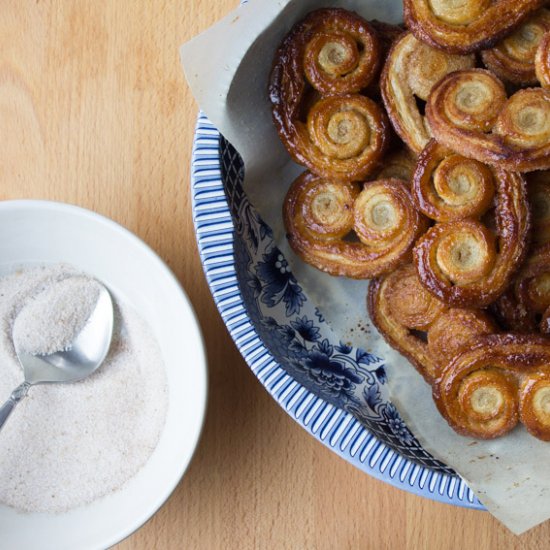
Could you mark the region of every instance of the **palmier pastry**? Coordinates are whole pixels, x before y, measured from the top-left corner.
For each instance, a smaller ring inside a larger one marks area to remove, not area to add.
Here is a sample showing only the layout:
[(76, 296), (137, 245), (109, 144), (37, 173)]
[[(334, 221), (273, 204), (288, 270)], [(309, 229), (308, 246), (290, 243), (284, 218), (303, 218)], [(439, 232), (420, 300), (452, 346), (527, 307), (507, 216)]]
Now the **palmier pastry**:
[(547, 32), (542, 38), (537, 50), (535, 60), (535, 67), (537, 79), (538, 79), (542, 87), (549, 89), (550, 87), (550, 32)]
[(470, 53), (480, 49), (488, 48), (497, 43), (499, 39), (508, 34), (532, 12), (544, 5), (545, 0), (464, 0), (459, 2), (448, 0), (404, 0), (404, 16), (406, 24), (419, 40), (424, 41), (451, 53)]
[(444, 366), (477, 336), (495, 332), (496, 327), (487, 314), (479, 310), (451, 309), (425, 290), (419, 280), (413, 265), (409, 264), (402, 267), (387, 276), (376, 279), (370, 282), (368, 298), (368, 308), (370, 317), (374, 324), (391, 346), (407, 357), (428, 383), (432, 383)]
[(535, 70), (535, 56), (540, 42), (545, 32), (550, 30), (550, 10), (542, 9), (535, 12), (510, 34), (502, 40), (493, 48), (482, 52), (482, 60), (486, 67), (503, 80), (522, 86), (534, 85), (538, 82)]
[(275, 58), (274, 71), (282, 81), (277, 83), (283, 88), (271, 90), (273, 93), (286, 94), (293, 93), (286, 87), (300, 86), (304, 77), (321, 94), (342, 94), (357, 93), (368, 86), (375, 76), (378, 68), (381, 50), (376, 31), (368, 22), (355, 13), (342, 9), (332, 8), (313, 11), (300, 22), (295, 25), (283, 42)]
[(499, 172), (478, 161), (460, 156), (445, 147), (440, 145), (433, 138), (419, 156), (413, 180), (413, 197), (418, 208), (428, 217), (439, 222), (444, 222), (462, 219), (468, 217), (482, 217), (492, 204), (495, 192), (495, 178), (499, 177)]
[(329, 274), (359, 279), (367, 279), (389, 271), (409, 257), (413, 244), (426, 227), (426, 220), (413, 205), (409, 189), (404, 182), (394, 179), (374, 181), (364, 184), (362, 190), (360, 185), (351, 183), (335, 183), (305, 171), (291, 186), (284, 201), (283, 214), (288, 241), (293, 251), (306, 262)]
[(269, 89), (274, 122), (283, 143), (295, 161), (307, 167), (313, 172), (332, 180), (345, 181), (360, 181), (372, 171), (385, 150), (389, 137), (389, 125), (384, 111), (373, 100), (357, 93), (368, 85), (377, 73), (380, 54), (380, 50), (376, 33), (368, 23), (356, 14), (340, 9), (322, 9), (311, 13), (293, 28), (280, 47), (274, 61)]
[(524, 172), (550, 168), (550, 94), (539, 88), (521, 89), (508, 99), (502, 82), (490, 72), (482, 69), (471, 69), (452, 73), (444, 77), (432, 90), (426, 108), (426, 115), (433, 134), (438, 142), (467, 157), (498, 166), (506, 170)]
[(535, 248), (516, 277), (512, 286), (497, 301), (492, 308), (498, 319), (507, 330), (528, 333), (537, 331), (542, 322), (541, 318), (550, 306), (550, 242)]
[(550, 339), (538, 336), (526, 335), (500, 334), (479, 337), (473, 345), (454, 358), (433, 386), (434, 399), (438, 408), (454, 430), (463, 435), (484, 439), (496, 438), (510, 431), (521, 421), (532, 435), (546, 441), (550, 440)]
[(530, 216), (527, 201), (525, 180), (519, 175), (494, 168), (495, 200), (494, 220), (495, 230), (491, 229), (478, 219), (470, 218), (436, 224), (418, 241), (414, 249), (414, 260), (421, 282), (427, 289), (444, 302), (455, 307), (486, 307), (503, 293), (525, 257), (530, 225)]
[(475, 56), (460, 56), (448, 54), (419, 41), (411, 33), (406, 33), (395, 42), (386, 61), (382, 74), (381, 87), (382, 97), (394, 129), (404, 142), (417, 154), (421, 152), (431, 136), (430, 130), (423, 115), (418, 107), (418, 100), (426, 102), (432, 88), (444, 75), (457, 70), (473, 67), (475, 63)]

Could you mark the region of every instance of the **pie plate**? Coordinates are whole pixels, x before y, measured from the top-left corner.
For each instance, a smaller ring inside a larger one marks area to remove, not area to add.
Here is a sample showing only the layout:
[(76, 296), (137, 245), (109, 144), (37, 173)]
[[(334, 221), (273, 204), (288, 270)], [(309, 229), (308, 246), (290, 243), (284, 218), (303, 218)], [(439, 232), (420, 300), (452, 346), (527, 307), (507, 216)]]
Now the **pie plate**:
[(192, 160), (192, 186), (193, 216), (201, 259), (209, 286), (220, 313), (241, 354), (260, 382), (287, 413), (317, 440), (368, 474), (407, 491), (439, 501), (475, 509), (484, 508), (465, 483), (455, 472), (426, 452), (408, 429), (388, 397), (383, 357), (377, 357), (364, 350), (336, 341), (321, 312), (308, 298), (274, 242), (271, 230), (261, 219), (242, 188), (243, 166), (240, 156), (201, 112), (197, 121)]

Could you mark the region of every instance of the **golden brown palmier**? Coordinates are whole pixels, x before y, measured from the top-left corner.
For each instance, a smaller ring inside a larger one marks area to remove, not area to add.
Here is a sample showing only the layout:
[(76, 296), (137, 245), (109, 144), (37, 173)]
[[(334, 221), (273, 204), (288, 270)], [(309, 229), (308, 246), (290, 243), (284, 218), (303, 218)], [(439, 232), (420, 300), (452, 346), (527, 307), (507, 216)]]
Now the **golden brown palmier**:
[(514, 428), (520, 419), (531, 434), (540, 439), (550, 440), (550, 339), (541, 336), (508, 334), (480, 336), (474, 344), (453, 359), (433, 386), (434, 400), (439, 410), (454, 430), (463, 435), (484, 439), (491, 439), (504, 435)]
[(376, 327), (391, 346), (408, 358), (428, 383), (432, 383), (449, 361), (478, 336), (495, 332), (496, 328), (488, 314), (478, 310), (450, 309), (423, 288), (413, 265), (408, 264), (389, 274), (371, 281), (368, 296), (368, 308), (370, 317)]
[(538, 47), (535, 59), (535, 64), (536, 76), (542, 87), (546, 88), (550, 88), (550, 32), (547, 32), (542, 38)]
[(386, 117), (377, 104), (368, 98), (360, 95), (326, 97), (321, 99), (310, 109), (307, 118), (307, 128), (297, 128), (297, 136), (302, 139), (302, 152), (306, 155), (304, 164), (320, 175), (348, 181), (357, 181), (373, 169), (385, 148), (388, 135)]
[(495, 191), (494, 179), (500, 174), (488, 166), (477, 161), (455, 154), (449, 149), (440, 145), (433, 138), (420, 155), (417, 164), (413, 179), (413, 197), (418, 208), (428, 217), (439, 222), (446, 222), (471, 217), (479, 218), (487, 211), (492, 204)]
[(380, 47), (376, 33), (369, 23), (354, 13), (340, 9), (321, 9), (311, 13), (302, 21), (295, 25), (276, 53), (271, 75), (269, 90), (274, 122), (283, 143), (294, 160), (320, 175), (337, 181), (361, 181), (375, 168), (387, 145), (390, 135), (389, 123), (383, 109), (372, 100), (358, 92), (367, 87), (379, 69)]
[(527, 250), (530, 225), (530, 214), (527, 201), (525, 180), (518, 174), (507, 172), (495, 167), (496, 205), (494, 213), (496, 226), (494, 231), (478, 220), (471, 218), (436, 224), (418, 241), (414, 249), (414, 261), (422, 284), (443, 302), (454, 307), (486, 307), (505, 291), (524, 259)]
[(550, 94), (540, 88), (521, 89), (507, 99), (503, 83), (490, 72), (482, 69), (472, 69), (454, 72), (444, 77), (432, 90), (426, 108), (426, 115), (433, 134), (437, 141), (464, 156), (511, 171), (527, 172), (550, 168)]
[(329, 274), (359, 279), (367, 279), (389, 271), (410, 257), (410, 252), (416, 239), (426, 228), (426, 220), (413, 205), (409, 189), (404, 182), (394, 179), (374, 181), (364, 184), (363, 189), (358, 184), (334, 182), (305, 171), (291, 186), (284, 201), (283, 214), (288, 241), (293, 251), (306, 262)]
[(416, 153), (420, 153), (431, 137), (431, 133), (424, 116), (419, 109), (417, 100), (426, 101), (433, 86), (445, 75), (457, 70), (473, 67), (475, 63), (475, 56), (460, 56), (448, 54), (432, 47), (418, 40), (410, 33), (406, 33), (395, 42), (388, 56), (382, 72), (381, 88), (383, 100), (394, 129), (404, 142)]
[(306, 124), (287, 113), (282, 118), (278, 117), (285, 109), (285, 105), (281, 104), (274, 107), (275, 120), (278, 125), (279, 134), (283, 143), (295, 161), (307, 167), (313, 172), (330, 179), (340, 181), (358, 181), (365, 178), (377, 165), (385, 150), (389, 139), (389, 127), (386, 115), (376, 103), (365, 96), (354, 94), (341, 96), (328, 96), (320, 99), (312, 105), (307, 114)]
[(544, 5), (545, 0), (466, 0), (459, 2), (444, 0), (404, 0), (404, 18), (408, 27), (418, 39), (452, 53), (469, 53), (491, 47), (518, 25), (531, 13)]
[(535, 12), (510, 34), (503, 39), (492, 48), (482, 52), (481, 56), (485, 66), (501, 79), (521, 86), (534, 85), (538, 82), (535, 70), (535, 58), (538, 46), (545, 32), (550, 31), (550, 11), (543, 8)]
[(293, 27), (278, 50), (274, 61), (275, 87), (271, 92), (283, 96), (292, 93), (291, 87), (302, 87), (304, 77), (321, 94), (343, 94), (356, 93), (367, 87), (375, 76), (379, 65), (380, 45), (376, 32), (368, 22), (354, 12), (336, 8), (314, 10)]

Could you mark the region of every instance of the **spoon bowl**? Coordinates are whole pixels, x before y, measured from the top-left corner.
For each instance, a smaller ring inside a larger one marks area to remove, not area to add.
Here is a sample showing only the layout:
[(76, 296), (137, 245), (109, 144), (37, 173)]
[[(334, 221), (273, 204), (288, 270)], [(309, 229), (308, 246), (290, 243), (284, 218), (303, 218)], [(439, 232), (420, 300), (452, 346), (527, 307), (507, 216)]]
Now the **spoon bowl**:
[(92, 374), (103, 362), (108, 352), (112, 338), (113, 326), (113, 303), (109, 292), (104, 285), (97, 283), (100, 288), (98, 298), (94, 308), (84, 327), (76, 336), (71, 346), (67, 350), (45, 355), (33, 355), (26, 352), (21, 344), (14, 335), (13, 341), (16, 353), (19, 361), (23, 369), (26, 382), (31, 385), (43, 383), (62, 383), (78, 381)]
[(94, 372), (103, 362), (109, 350), (112, 338), (113, 326), (113, 303), (109, 292), (105, 286), (96, 281), (98, 288), (98, 297), (93, 309), (85, 324), (75, 337), (66, 350), (44, 355), (36, 355), (26, 352), (16, 335), (12, 334), (13, 342), (17, 357), (23, 369), (25, 381), (12, 392), (8, 400), (0, 409), (0, 431), (19, 401), (25, 397), (31, 385), (49, 383), (61, 383), (74, 382), (85, 378)]

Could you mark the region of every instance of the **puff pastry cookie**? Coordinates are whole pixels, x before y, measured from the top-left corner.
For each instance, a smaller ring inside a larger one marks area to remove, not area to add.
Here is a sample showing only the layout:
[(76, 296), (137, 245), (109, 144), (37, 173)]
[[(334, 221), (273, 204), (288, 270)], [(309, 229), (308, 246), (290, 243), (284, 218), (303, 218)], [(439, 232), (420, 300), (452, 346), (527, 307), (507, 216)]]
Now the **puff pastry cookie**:
[(452, 73), (443, 78), (432, 90), (426, 108), (426, 115), (434, 137), (442, 144), (465, 156), (512, 171), (526, 172), (550, 168), (550, 94), (540, 88), (523, 89), (508, 97), (501, 81), (490, 72), (482, 69), (471, 69)]
[(283, 208), (283, 217), (289, 243), (294, 252), (306, 262), (329, 274), (359, 279), (368, 279), (389, 271), (410, 257), (412, 246), (420, 234), (425, 231), (428, 222), (414, 207), (409, 189), (403, 181), (395, 179), (371, 181), (362, 186), (352, 183), (336, 183), (306, 171), (293, 183), (286, 196)]
[(418, 40), (411, 33), (406, 33), (395, 42), (387, 58), (381, 77), (381, 91), (385, 106), (395, 131), (414, 153), (420, 153), (431, 137), (431, 132), (426, 120), (418, 105), (419, 100), (426, 101), (434, 85), (445, 75), (457, 70), (473, 67), (475, 63), (474, 55), (464, 56), (448, 54)]
[(544, 5), (545, 0), (463, 0), (459, 2), (452, 0), (404, 0), (404, 17), (407, 25), (417, 38), (452, 53), (470, 53), (480, 49), (489, 48), (525, 19), (530, 13)]
[(381, 50), (376, 31), (369, 23), (354, 13), (339, 9), (321, 9), (311, 13), (293, 28), (276, 53), (269, 88), (273, 119), (281, 140), (294, 160), (321, 176), (339, 181), (360, 181), (373, 171), (386, 148), (389, 137), (389, 124), (384, 111), (372, 100), (359, 92), (367, 87), (378, 72)]

